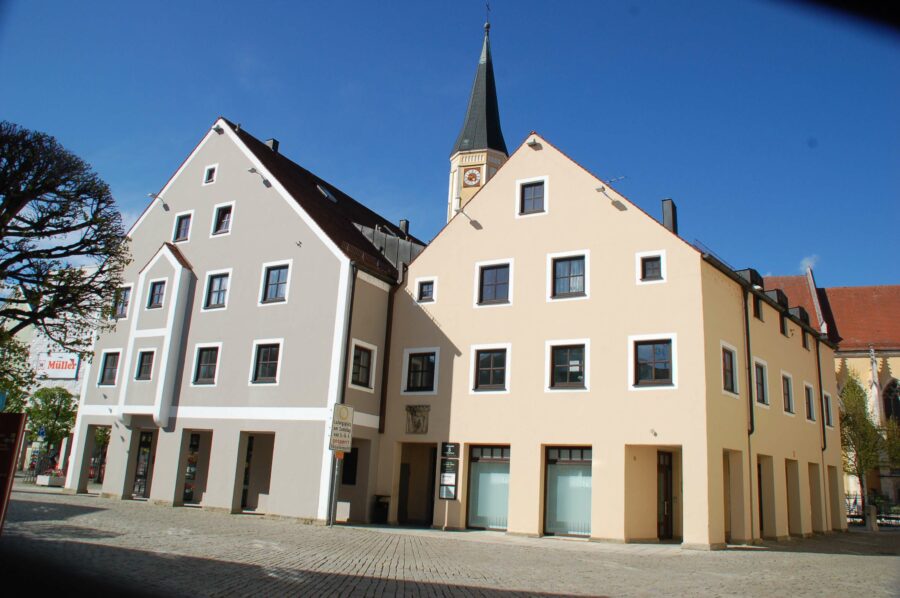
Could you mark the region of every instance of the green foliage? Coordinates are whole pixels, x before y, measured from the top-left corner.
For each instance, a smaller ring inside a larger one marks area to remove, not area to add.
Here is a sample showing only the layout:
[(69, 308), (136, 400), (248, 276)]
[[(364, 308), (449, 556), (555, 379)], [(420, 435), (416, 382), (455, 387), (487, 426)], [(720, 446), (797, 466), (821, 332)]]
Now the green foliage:
[(884, 429), (885, 455), (889, 466), (893, 468), (900, 468), (900, 424), (894, 419), (888, 419)]
[(31, 401), (25, 410), (28, 420), (29, 440), (37, 440), (40, 428), (44, 426), (46, 442), (51, 445), (57, 444), (69, 434), (75, 422), (78, 406), (76, 397), (64, 388), (58, 387), (46, 387), (37, 390), (32, 396)]
[(866, 473), (878, 467), (884, 442), (881, 432), (876, 425), (868, 408), (868, 398), (855, 373), (852, 373), (841, 391), (841, 437), (844, 471), (858, 479), (864, 500), (867, 493)]
[(29, 364), (29, 352), (27, 346), (11, 337), (5, 330), (0, 330), (0, 392), (7, 394), (7, 401), (4, 411), (11, 413), (20, 413), (24, 411), (29, 392), (34, 383), (35, 375)]
[(95, 438), (95, 444), (97, 448), (102, 447), (108, 445), (110, 438), (111, 432), (111, 428), (108, 426), (102, 426), (97, 428), (96, 427)]

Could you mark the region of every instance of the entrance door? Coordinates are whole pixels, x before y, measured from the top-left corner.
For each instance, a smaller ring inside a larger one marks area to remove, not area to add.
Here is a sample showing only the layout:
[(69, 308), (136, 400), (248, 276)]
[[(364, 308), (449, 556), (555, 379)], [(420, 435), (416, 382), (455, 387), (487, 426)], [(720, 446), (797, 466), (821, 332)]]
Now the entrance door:
[(251, 464), (253, 451), (254, 437), (250, 435), (247, 440), (247, 447), (243, 480), (241, 506), (242, 510), (247, 509), (250, 482)]
[(672, 502), (673, 492), (672, 453), (670, 452), (658, 451), (658, 487), (657, 491), (658, 495), (658, 539), (671, 539), (673, 536), (673, 506)]
[(189, 443), (185, 473), (185, 481), (183, 495), (183, 503), (192, 503), (199, 497), (195, 496), (195, 486), (198, 475), (198, 466), (200, 447), (200, 433), (191, 433)]
[(414, 525), (431, 526), (433, 521), (437, 452), (436, 445), (410, 443), (403, 446), (401, 458), (398, 500), (398, 522), (402, 525)]
[(147, 498), (147, 486), (148, 476), (151, 464), (151, 452), (153, 440), (153, 432), (141, 431), (139, 441), (133, 488), (133, 498)]

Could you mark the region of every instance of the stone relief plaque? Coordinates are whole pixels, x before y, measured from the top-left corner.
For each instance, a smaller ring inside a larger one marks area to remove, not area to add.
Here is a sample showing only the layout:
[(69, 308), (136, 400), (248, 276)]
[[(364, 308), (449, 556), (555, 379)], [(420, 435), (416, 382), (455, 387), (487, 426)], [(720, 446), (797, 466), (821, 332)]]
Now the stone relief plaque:
[(426, 434), (428, 431), (428, 422), (430, 407), (429, 405), (407, 405), (406, 410), (407, 415), (406, 422), (406, 432), (409, 434)]

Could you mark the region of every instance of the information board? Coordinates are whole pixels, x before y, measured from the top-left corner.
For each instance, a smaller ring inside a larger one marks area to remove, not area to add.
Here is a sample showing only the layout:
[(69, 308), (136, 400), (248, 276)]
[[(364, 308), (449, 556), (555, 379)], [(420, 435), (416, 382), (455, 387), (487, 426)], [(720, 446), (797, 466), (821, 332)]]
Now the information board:
[(333, 451), (350, 452), (352, 447), (352, 434), (354, 414), (354, 409), (348, 405), (342, 404), (335, 404), (332, 421), (329, 449)]

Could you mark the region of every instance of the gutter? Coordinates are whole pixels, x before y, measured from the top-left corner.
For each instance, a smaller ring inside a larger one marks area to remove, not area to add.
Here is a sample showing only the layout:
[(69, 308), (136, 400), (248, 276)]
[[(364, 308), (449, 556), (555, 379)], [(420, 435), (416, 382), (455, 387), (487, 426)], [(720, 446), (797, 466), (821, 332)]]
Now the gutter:
[(389, 294), (385, 338), (384, 355), (382, 367), (381, 392), (379, 410), (379, 423), (378, 432), (382, 435), (385, 431), (386, 407), (386, 401), (388, 381), (388, 374), (390, 362), (393, 317), (395, 297), (397, 293), (404, 285), (408, 268), (408, 265), (402, 264), (398, 281), (394, 281), (394, 285)]
[(819, 339), (816, 339), (816, 355), (817, 375), (819, 391), (820, 405), (820, 425), (822, 437), (822, 452), (827, 451), (827, 439), (825, 425), (824, 392), (822, 384), (822, 377)]

